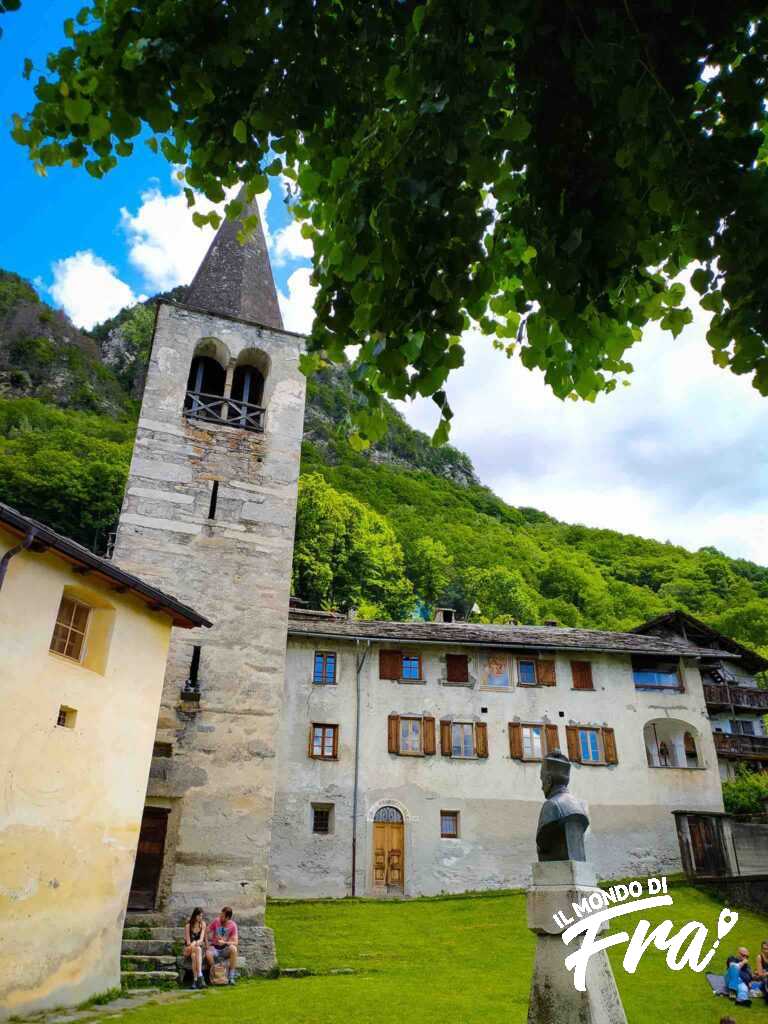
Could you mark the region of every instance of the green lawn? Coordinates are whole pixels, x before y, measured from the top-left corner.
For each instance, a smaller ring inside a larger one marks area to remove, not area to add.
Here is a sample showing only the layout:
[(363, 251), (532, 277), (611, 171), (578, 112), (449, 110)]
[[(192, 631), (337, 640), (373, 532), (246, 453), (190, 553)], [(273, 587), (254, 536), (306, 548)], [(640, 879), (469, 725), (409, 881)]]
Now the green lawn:
[[(534, 942), (525, 925), (525, 895), (510, 893), (392, 903), (349, 901), (271, 904), (266, 922), (275, 929), (281, 967), (309, 967), (317, 976), (273, 981), (241, 982), (237, 988), (209, 991), (202, 1002), (140, 1008), (127, 1014), (132, 1024), (188, 1024), (191, 1018), (204, 1018), (207, 1024), (273, 1024), (380, 1024), (384, 1021), (406, 1021), (411, 1024), (525, 1024)], [(630, 1024), (715, 1024), (730, 1011), (738, 1021), (755, 1016), (768, 1022), (768, 1007), (758, 1005), (744, 1011), (712, 996), (704, 977), (688, 970), (672, 973), (657, 950), (646, 952), (636, 976), (627, 976), (620, 967), (624, 946), (612, 961)], [(706, 923), (714, 943), (720, 903), (690, 886), (673, 882), (674, 906), (649, 913), (654, 924), (670, 916), (678, 927), (692, 919)], [(730, 947), (745, 943), (754, 957), (762, 939), (768, 937), (768, 918), (740, 910), (740, 920), (711, 966), (720, 971)], [(355, 975), (331, 975), (325, 972), (340, 968), (354, 968)], [(630, 933), (636, 919), (629, 917)]]

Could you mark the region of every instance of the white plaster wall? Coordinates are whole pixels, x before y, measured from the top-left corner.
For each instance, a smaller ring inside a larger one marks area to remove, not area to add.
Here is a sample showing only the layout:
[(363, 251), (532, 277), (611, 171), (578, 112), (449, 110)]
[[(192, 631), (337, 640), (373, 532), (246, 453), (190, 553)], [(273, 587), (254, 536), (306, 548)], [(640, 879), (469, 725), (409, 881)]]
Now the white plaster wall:
[[(406, 820), (405, 882), (407, 896), (527, 884), (535, 854), (535, 829), (542, 798), (538, 763), (513, 762), (508, 749), (508, 722), (549, 722), (558, 725), (561, 748), (566, 749), (565, 724), (613, 727), (620, 762), (614, 766), (573, 765), (571, 791), (589, 804), (592, 827), (587, 838), (588, 853), (602, 878), (678, 869), (681, 863), (671, 809), (722, 809), (719, 773), (697, 667), (685, 667), (685, 693), (636, 692), (628, 656), (584, 653), (556, 657), (558, 684), (554, 687), (514, 687), (508, 692), (441, 685), (444, 653), (462, 648), (421, 647), (425, 685), (379, 680), (378, 644), (373, 644), (361, 675), (361, 724), (356, 893), (371, 893), (372, 813), (388, 802), (402, 809)], [(288, 646), (284, 706), (278, 744), (278, 782), (271, 854), (270, 893), (277, 897), (343, 896), (350, 892), (355, 714), (355, 657), (352, 643), (291, 637)], [(387, 753), (387, 718), (390, 713), (462, 718), (487, 722), (489, 759), (466, 760), (443, 757), (439, 753), (419, 759)], [(642, 731), (648, 720), (668, 718), (687, 722), (699, 745), (702, 769), (649, 768)], [(313, 761), (307, 757), (308, 730), (312, 721), (340, 724), (339, 760), (335, 762)], [(317, 649), (339, 652), (339, 683), (334, 687), (312, 685), (313, 652)], [(310, 832), (310, 803), (335, 803), (335, 832), (329, 837)], [(595, 690), (590, 692), (572, 690), (569, 657), (592, 661)], [(460, 811), (460, 839), (440, 839), (440, 810)], [(478, 679), (478, 665), (470, 663), (470, 673)]]

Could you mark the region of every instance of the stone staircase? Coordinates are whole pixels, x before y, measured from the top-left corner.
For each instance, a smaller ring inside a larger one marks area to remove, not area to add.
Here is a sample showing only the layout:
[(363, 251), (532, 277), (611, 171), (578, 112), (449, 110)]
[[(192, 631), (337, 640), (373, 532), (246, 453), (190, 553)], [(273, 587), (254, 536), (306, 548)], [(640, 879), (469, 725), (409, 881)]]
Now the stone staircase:
[[(130, 989), (149, 988), (176, 988), (185, 980), (182, 958), (184, 940), (184, 926), (168, 926), (162, 916), (157, 913), (127, 913), (124, 925), (121, 953), (121, 987)], [(237, 976), (246, 976), (248, 972), (245, 957), (239, 956), (237, 962)], [(191, 981), (191, 973), (186, 980)]]
[(171, 927), (157, 923), (155, 914), (128, 914), (125, 921), (121, 954), (121, 980), (124, 988), (169, 988), (178, 986), (181, 979), (180, 966), (184, 931), (182, 927)]

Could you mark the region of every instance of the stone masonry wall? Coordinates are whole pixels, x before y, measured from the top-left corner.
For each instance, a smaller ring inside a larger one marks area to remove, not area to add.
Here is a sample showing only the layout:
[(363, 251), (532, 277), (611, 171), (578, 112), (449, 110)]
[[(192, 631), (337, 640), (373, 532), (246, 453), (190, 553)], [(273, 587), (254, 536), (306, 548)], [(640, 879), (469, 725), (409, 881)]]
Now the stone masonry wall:
[[(158, 908), (178, 920), (199, 903), (210, 915), (226, 903), (233, 905), (238, 922), (256, 929), (263, 921), (274, 789), (276, 741), (281, 704), (304, 399), (304, 378), (298, 367), (300, 336), (162, 303), (160, 307), (137, 436), (113, 560), (193, 606), (215, 623), (212, 629), (173, 633), (156, 738), (173, 744), (173, 757), (151, 776), (147, 802), (172, 809)], [(212, 338), (231, 375), (240, 354), (255, 350), (269, 365), (265, 389), (266, 423), (264, 434), (184, 418), (182, 412), (190, 363), (200, 342)], [(201, 645), (199, 707), (180, 700), (195, 644)], [(213, 480), (220, 481), (215, 519), (208, 519)]]

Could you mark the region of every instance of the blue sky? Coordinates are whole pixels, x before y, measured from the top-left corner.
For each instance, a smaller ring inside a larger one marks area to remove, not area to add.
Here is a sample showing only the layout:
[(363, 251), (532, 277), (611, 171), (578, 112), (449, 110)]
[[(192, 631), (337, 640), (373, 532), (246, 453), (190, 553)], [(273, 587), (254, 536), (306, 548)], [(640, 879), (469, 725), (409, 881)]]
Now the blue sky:
[[(154, 283), (130, 257), (130, 246), (121, 214), (123, 208), (135, 215), (141, 207), (141, 195), (154, 188), (167, 197), (177, 194), (167, 162), (139, 143), (134, 154), (101, 180), (95, 180), (80, 169), (53, 168), (45, 179), (37, 176), (25, 151), (10, 138), (11, 114), (28, 112), (34, 101), (32, 88), (36, 75), (27, 83), (21, 73), (24, 59), (29, 56), (38, 68), (43, 68), (47, 53), (65, 43), (61, 23), (80, 8), (76, 0), (25, 0), (20, 11), (2, 17), (4, 33), (0, 41), (0, 114), (3, 120), (0, 135), (0, 165), (3, 169), (4, 194), (2, 230), (0, 237), (0, 267), (14, 270), (30, 280), (50, 286), (53, 281), (53, 265), (80, 252), (90, 252), (111, 266), (136, 296), (145, 293)], [(288, 225), (290, 216), (277, 195), (270, 204), (269, 219), (273, 233)], [(289, 274), (306, 259), (284, 259), (274, 268), (279, 287), (287, 293)], [(52, 296), (43, 292), (43, 297), (50, 301)]]
[[(768, 404), (747, 381), (713, 366), (705, 337), (707, 315), (693, 303), (694, 320), (676, 340), (653, 324), (629, 355), (636, 368), (630, 385), (591, 404), (556, 400), (536, 373), (494, 351), (487, 340), (470, 331), (465, 338), (467, 365), (451, 376), (447, 390), (455, 413), (451, 441), (471, 456), (481, 479), (512, 504), (538, 507), (559, 518), (673, 541), (693, 549), (709, 544), (768, 565)], [(31, 84), (23, 81), (20, 70), (27, 55), (40, 67), (48, 51), (62, 43), (61, 22), (78, 10), (77, 0), (23, 0), (21, 11), (1, 17), (5, 35), (0, 40), (0, 164), (4, 173), (0, 265), (35, 281), (47, 302), (63, 307), (76, 323), (87, 328), (139, 298), (190, 280), (212, 236), (193, 227), (184, 200), (166, 162), (143, 147), (99, 182), (80, 170), (53, 169), (45, 179), (37, 178), (25, 153), (9, 137), (11, 113), (25, 113), (32, 104)], [(286, 327), (307, 331), (312, 321), (312, 295), (308, 269), (311, 252), (281, 201), (279, 182), (274, 182), (275, 193), (261, 208)], [(401, 409), (410, 423), (431, 433), (436, 424), (435, 405), (422, 399)]]

